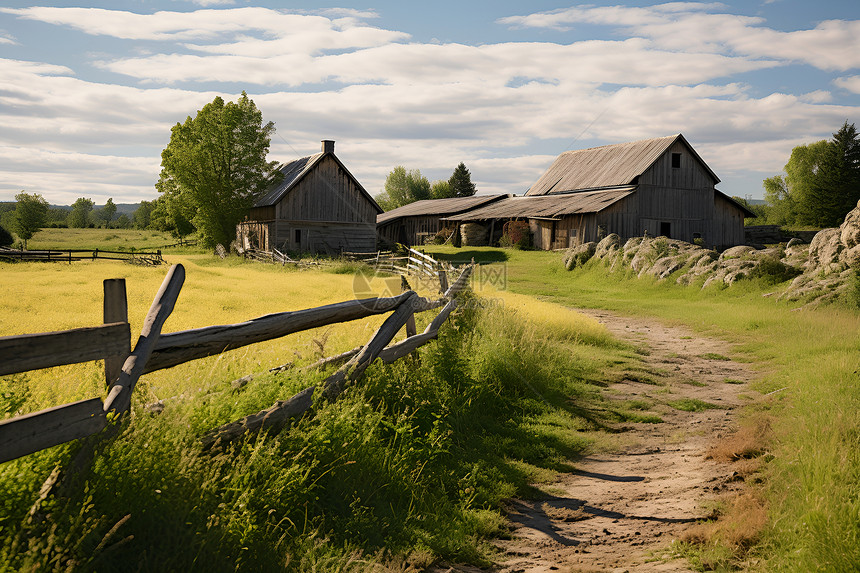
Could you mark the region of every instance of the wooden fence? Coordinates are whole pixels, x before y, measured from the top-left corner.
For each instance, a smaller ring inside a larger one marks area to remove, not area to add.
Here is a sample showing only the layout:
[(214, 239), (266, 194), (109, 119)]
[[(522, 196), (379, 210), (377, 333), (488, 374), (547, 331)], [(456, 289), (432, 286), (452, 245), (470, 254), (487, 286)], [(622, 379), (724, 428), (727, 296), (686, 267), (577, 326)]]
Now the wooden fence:
[(159, 265), (164, 263), (160, 249), (152, 252), (119, 251), (79, 249), (63, 250), (52, 249), (48, 250), (28, 250), (0, 248), (0, 260), (21, 261), (66, 262), (103, 259), (108, 260), (120, 260), (136, 264), (151, 265)]
[[(174, 366), (229, 350), (314, 328), (392, 312), (367, 344), (351, 352), (329, 359), (323, 363), (347, 362), (324, 382), (323, 393), (328, 399), (337, 396), (347, 382), (355, 381), (376, 358), (391, 362), (405, 356), (437, 336), (439, 329), (457, 304), (454, 296), (466, 287), (473, 265), (467, 266), (439, 300), (426, 299), (409, 290), (397, 296), (352, 300), (309, 309), (271, 314), (236, 324), (214, 326), (161, 334), (163, 324), (172, 311), (184, 281), (185, 271), (181, 264), (170, 268), (151, 306), (136, 344), (132, 350), (124, 278), (104, 281), (104, 325), (57, 332), (0, 337), (0, 376), (59, 365), (104, 359), (107, 396), (104, 400), (97, 397), (40, 411), (0, 422), (0, 463), (56, 445), (98, 433), (107, 426), (110, 413), (122, 414), (128, 410), (135, 385), (142, 374)], [(270, 408), (208, 432), (201, 440), (204, 450), (232, 442), (247, 433), (282, 425), (291, 417), (300, 415), (309, 408), (315, 387), (310, 387), (285, 401), (278, 401)], [(439, 308), (443, 309), (421, 335), (415, 331), (414, 313)], [(390, 345), (396, 334), (405, 325), (407, 339)]]

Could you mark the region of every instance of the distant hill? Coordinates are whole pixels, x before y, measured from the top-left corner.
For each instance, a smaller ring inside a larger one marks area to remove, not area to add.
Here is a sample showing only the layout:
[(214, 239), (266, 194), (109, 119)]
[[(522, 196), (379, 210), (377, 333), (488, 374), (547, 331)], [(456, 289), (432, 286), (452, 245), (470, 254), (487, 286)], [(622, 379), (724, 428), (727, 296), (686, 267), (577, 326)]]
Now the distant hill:
[[(126, 204), (128, 203), (115, 203), (117, 210), (116, 215), (124, 214), (131, 216), (139, 207), (141, 203)], [(52, 205), (49, 207), (63, 210), (72, 211), (72, 205)], [(104, 207), (103, 203), (102, 205), (95, 205), (93, 210), (96, 211)]]

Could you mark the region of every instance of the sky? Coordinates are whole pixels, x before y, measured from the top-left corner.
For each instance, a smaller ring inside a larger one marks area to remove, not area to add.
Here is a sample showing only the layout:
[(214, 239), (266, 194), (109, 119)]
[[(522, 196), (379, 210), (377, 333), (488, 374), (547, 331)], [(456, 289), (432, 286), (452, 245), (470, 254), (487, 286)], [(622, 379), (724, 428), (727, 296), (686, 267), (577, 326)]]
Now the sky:
[(419, 170), (432, 181), (448, 178), (459, 162), (465, 162), (480, 193), (524, 193), (563, 151), (682, 133), (721, 180), (718, 189), (732, 196), (762, 198), (762, 179), (782, 172), (794, 146), (828, 138), (846, 121), (860, 125), (860, 3), (855, 0), (759, 0), (659, 3), (610, 0), (586, 4), (547, 0), (326, 1), (164, 0), (58, 1), (48, 5), (6, 0), (0, 6), (0, 201), (9, 201), (22, 191), (40, 194), (52, 204), (70, 204), (80, 197), (125, 204), (155, 199), (162, 151), (169, 141), (171, 128), (218, 96), (234, 102), (244, 89), (275, 128), (268, 159), (283, 162), (318, 152), (323, 139), (336, 140), (335, 154), (373, 196), (382, 191), (386, 176), (396, 165)]

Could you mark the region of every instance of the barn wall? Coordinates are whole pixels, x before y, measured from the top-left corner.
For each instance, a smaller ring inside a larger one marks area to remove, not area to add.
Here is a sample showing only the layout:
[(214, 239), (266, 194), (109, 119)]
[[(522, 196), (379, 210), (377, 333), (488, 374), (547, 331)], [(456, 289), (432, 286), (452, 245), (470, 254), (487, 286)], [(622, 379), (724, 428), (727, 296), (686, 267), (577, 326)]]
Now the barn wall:
[(276, 219), (287, 221), (316, 221), (375, 224), (378, 212), (352, 179), (331, 156), (325, 156), (277, 205)]
[[(676, 141), (654, 164), (639, 177), (638, 184), (643, 185), (680, 189), (713, 189), (716, 182), (705, 167), (682, 141)], [(679, 168), (673, 168), (671, 164), (671, 153), (681, 153), (681, 162)]]
[[(392, 244), (397, 242), (411, 246), (421, 245), (425, 244), (427, 238), (431, 238), (447, 224), (442, 221), (440, 215), (403, 217), (378, 227), (378, 232), (381, 242)], [(447, 223), (452, 227), (456, 225), (455, 223)]]
[(322, 221), (288, 220), (289, 221), (278, 221), (277, 231), (273, 235), (275, 240), (273, 246), (283, 251), (310, 252), (337, 255), (343, 251), (354, 252), (371, 252), (376, 250), (376, 225), (343, 223), (336, 221), (326, 222)]
[(237, 240), (240, 247), (244, 250), (252, 249), (265, 250), (270, 250), (269, 238), (272, 237), (274, 224), (272, 221), (265, 222), (255, 221), (240, 222), (237, 226)]

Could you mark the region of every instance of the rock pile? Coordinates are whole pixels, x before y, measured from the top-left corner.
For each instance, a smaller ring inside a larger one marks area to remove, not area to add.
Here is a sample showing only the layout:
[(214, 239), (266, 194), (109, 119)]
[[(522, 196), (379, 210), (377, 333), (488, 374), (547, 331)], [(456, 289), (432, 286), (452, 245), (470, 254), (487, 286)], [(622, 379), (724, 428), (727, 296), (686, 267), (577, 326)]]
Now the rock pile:
[(652, 276), (660, 280), (672, 279), (679, 284), (700, 284), (702, 288), (717, 284), (727, 286), (746, 278), (760, 278), (775, 285), (794, 278), (780, 298), (791, 300), (802, 300), (817, 304), (832, 301), (857, 284), (860, 271), (860, 204), (851, 211), (839, 228), (823, 230), (816, 234), (809, 246), (794, 238), (784, 245), (762, 249), (746, 246), (733, 247), (721, 253), (692, 244), (664, 237), (650, 238), (632, 238), (623, 243), (618, 235), (611, 234), (597, 243), (586, 243), (567, 250), (563, 258), (566, 269), (572, 270), (593, 259), (602, 260), (613, 271), (624, 269), (634, 272), (639, 277)]

